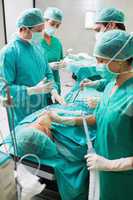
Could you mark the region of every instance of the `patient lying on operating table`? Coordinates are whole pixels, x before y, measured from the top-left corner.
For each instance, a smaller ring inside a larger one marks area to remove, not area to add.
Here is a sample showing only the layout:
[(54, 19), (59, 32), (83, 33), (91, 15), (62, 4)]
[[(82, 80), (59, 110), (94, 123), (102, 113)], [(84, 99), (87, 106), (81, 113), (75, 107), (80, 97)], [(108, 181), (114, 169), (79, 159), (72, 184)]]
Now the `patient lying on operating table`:
[[(86, 136), (84, 132), (82, 115), (83, 111), (85, 113), (88, 124), (92, 125), (95, 124), (95, 118), (91, 116), (93, 114), (88, 108), (86, 104), (80, 103), (72, 103), (68, 106), (52, 105), (31, 115), (23, 120), (16, 129), (16, 137), (18, 149), (18, 155), (21, 157), (26, 154), (33, 154), (37, 155), (40, 159), (42, 165), (50, 166), (54, 169), (57, 182), (60, 194), (62, 199), (64, 200), (64, 196), (67, 196), (69, 200), (70, 198), (86, 200), (88, 196), (88, 171), (86, 165), (86, 161), (84, 156), (87, 152), (87, 145)], [(10, 150), (11, 154), (15, 153), (14, 152), (11, 143)], [(91, 133), (91, 127), (89, 127), (90, 135)], [(83, 187), (86, 183), (87, 187)], [(65, 183), (62, 187), (62, 182)], [(95, 134), (95, 129), (93, 133)]]
[[(83, 124), (83, 120), (81, 114), (80, 116), (66, 117), (59, 115), (57, 112), (53, 111), (44, 111), (35, 121), (29, 124), (26, 124), (25, 128), (34, 129), (36, 129), (40, 131), (46, 135), (51, 139), (53, 140), (52, 131), (51, 133), (51, 128), (52, 122), (56, 122), (56, 123), (65, 125), (70, 126), (81, 126)], [(95, 117), (91, 115), (88, 115), (86, 118), (87, 121), (90, 126), (95, 124)]]
[[(26, 125), (30, 128), (35, 128), (45, 133), (48, 137), (52, 138), (52, 134), (50, 130), (52, 122), (56, 122), (57, 123), (66, 125), (71, 126), (80, 126), (84, 123), (83, 122), (82, 116), (68, 117), (61, 116), (57, 113), (54, 111), (45, 111), (42, 115), (38, 117), (38, 119), (34, 122), (33, 122), (29, 125), (30, 124)], [(91, 115), (90, 115), (86, 117), (86, 119), (88, 123), (88, 125), (94, 125), (95, 123), (95, 117)]]

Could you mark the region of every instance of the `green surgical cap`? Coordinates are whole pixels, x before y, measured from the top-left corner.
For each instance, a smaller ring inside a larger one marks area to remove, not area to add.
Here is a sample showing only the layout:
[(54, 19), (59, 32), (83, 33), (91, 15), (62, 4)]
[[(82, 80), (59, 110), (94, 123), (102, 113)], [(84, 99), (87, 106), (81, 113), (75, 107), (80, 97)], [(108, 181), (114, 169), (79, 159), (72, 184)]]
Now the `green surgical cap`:
[(108, 59), (110, 60), (111, 59), (121, 61), (128, 60), (129, 58), (133, 58), (133, 34), (130, 34), (124, 31), (120, 30), (111, 30), (113, 31), (108, 31), (104, 33), (103, 34), (100, 39), (96, 42), (93, 54), (96, 58), (97, 57)]
[(123, 12), (117, 9), (113, 8), (105, 8), (107, 9), (102, 9), (101, 12), (98, 13), (95, 20), (95, 23), (106, 23), (111, 22), (120, 23), (124, 24), (125, 17)]
[(55, 7), (49, 7), (45, 10), (44, 15), (44, 19), (48, 19), (53, 20), (59, 22), (61, 22), (63, 18), (63, 12), (59, 9)]
[(16, 26), (17, 24), (17, 28), (26, 27), (33, 27), (44, 23), (44, 20), (43, 15), (40, 9), (35, 8), (32, 8), (25, 10), (20, 16), (17, 21)]

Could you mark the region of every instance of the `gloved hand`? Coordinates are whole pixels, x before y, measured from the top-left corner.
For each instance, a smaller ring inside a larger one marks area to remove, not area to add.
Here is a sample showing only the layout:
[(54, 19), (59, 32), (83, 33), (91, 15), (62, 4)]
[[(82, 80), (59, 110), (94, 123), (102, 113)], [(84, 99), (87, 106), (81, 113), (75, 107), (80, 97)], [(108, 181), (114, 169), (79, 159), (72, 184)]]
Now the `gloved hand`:
[(46, 93), (46, 94), (51, 92), (53, 88), (53, 82), (52, 81), (46, 82), (47, 80), (46, 79), (41, 81), (38, 83), (38, 84), (32, 87), (28, 87), (27, 90), (28, 95), (40, 94), (45, 93)]
[(51, 68), (51, 69), (55, 70), (59, 70), (66, 67), (66, 63), (63, 61), (59, 61), (61, 62), (53, 62), (49, 63), (49, 65)]
[(66, 54), (67, 57), (69, 55), (72, 54), (73, 50), (74, 49), (71, 48), (67, 49), (65, 54)]
[(95, 87), (99, 84), (99, 80), (94, 81), (87, 79), (83, 79), (85, 80), (81, 81), (80, 86), (81, 88), (86, 87)]
[(87, 159), (87, 165), (89, 170), (91, 169), (95, 169), (101, 171), (120, 171), (133, 170), (133, 157), (121, 158), (120, 159), (110, 160), (96, 154), (88, 154), (84, 157)]
[(53, 89), (51, 93), (52, 97), (51, 95), (52, 101), (54, 103), (56, 103), (57, 102), (62, 105), (66, 105), (66, 103), (63, 97), (59, 95), (57, 91)]
[(100, 101), (100, 97), (89, 97), (88, 96), (87, 101), (89, 107), (94, 109), (94, 107), (95, 109), (97, 105)]

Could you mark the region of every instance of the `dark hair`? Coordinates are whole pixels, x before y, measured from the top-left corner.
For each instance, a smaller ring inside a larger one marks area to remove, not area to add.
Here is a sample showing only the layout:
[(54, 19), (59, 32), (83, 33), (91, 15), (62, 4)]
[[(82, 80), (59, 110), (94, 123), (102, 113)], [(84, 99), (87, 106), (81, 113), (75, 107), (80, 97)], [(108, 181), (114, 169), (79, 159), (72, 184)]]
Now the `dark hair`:
[(131, 58), (130, 58), (127, 60), (126, 60), (129, 65), (131, 65), (133, 61), (133, 57)]
[[(115, 23), (117, 28), (121, 30), (126, 31), (126, 28), (124, 24), (120, 23)], [(110, 22), (106, 23), (108, 22), (103, 23), (105, 22), (101, 23), (102, 24), (106, 27), (109, 23)]]
[(32, 27), (26, 27), (30, 30), (32, 30), (34, 28)]
[(21, 31), (28, 28), (30, 30), (32, 30), (33, 27), (24, 27), (24, 26), (20, 28), (20, 32)]
[(116, 25), (118, 28), (119, 29), (125, 31), (126, 31), (126, 28), (124, 24), (120, 23), (116, 23)]

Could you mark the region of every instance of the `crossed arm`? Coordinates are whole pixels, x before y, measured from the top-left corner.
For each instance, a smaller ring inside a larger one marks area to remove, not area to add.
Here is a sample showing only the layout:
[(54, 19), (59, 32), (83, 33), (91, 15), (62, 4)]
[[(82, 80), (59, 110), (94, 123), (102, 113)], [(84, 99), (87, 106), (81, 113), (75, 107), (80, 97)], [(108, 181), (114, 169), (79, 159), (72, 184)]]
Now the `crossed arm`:
[[(82, 116), (76, 117), (66, 117), (60, 116), (54, 112), (49, 112), (49, 115), (51, 119), (51, 121), (62, 124), (66, 125), (75, 126), (73, 125), (79, 126), (83, 124), (83, 118)], [(93, 126), (91, 125), (95, 125), (96, 121), (96, 119), (94, 115), (90, 115), (86, 117), (86, 118), (88, 125)]]

